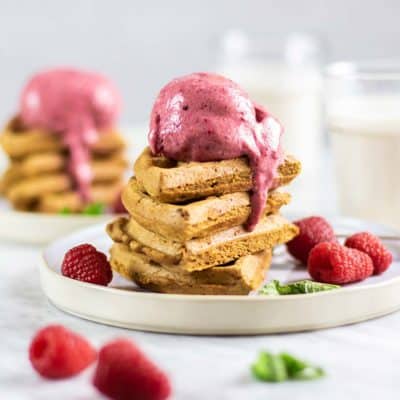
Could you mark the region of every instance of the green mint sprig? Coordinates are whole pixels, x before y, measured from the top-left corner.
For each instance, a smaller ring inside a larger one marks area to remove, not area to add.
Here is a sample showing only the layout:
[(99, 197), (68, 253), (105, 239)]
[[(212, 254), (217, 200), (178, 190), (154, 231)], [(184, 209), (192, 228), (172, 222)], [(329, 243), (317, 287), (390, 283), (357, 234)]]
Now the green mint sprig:
[(338, 285), (329, 284), (311, 281), (312, 280), (303, 280), (283, 285), (277, 280), (272, 281), (267, 283), (260, 289), (259, 294), (264, 295), (276, 296), (280, 295), (303, 294), (314, 293), (324, 291), (333, 290), (341, 287)]
[[(100, 215), (104, 214), (106, 210), (106, 206), (102, 203), (96, 202), (98, 203), (93, 203), (89, 204), (85, 207), (81, 213), (76, 213), (79, 214), (93, 216)], [(60, 215), (69, 215), (73, 214), (72, 210), (67, 207), (63, 207), (59, 212)]]
[(285, 364), (290, 379), (299, 380), (310, 380), (319, 378), (324, 376), (325, 374), (324, 370), (321, 367), (317, 367), (309, 364), (303, 360), (301, 360), (287, 353), (280, 353), (280, 357)]
[(262, 351), (259, 355), (255, 363), (251, 365), (251, 370), (254, 377), (259, 380), (269, 382), (282, 382), (288, 379), (288, 375), (286, 367), (283, 359), (278, 355), (273, 354), (268, 352)]
[(287, 353), (274, 354), (266, 351), (261, 351), (255, 363), (251, 367), (252, 375), (258, 380), (266, 382), (282, 382), (288, 380), (311, 380), (323, 377), (325, 373), (323, 369), (312, 365)]
[(105, 205), (102, 203), (97, 202), (97, 203), (88, 204), (84, 209), (82, 212), (82, 214), (87, 215), (99, 215), (104, 214), (105, 210)]
[(62, 208), (59, 212), (60, 215), (70, 215), (72, 212), (70, 208), (66, 207)]

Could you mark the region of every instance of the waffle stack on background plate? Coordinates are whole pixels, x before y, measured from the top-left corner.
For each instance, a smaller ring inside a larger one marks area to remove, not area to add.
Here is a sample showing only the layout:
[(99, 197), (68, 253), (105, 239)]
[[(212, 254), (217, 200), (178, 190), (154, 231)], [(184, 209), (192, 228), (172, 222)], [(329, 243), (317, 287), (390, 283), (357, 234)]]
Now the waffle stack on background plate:
[(115, 271), (144, 288), (159, 292), (191, 294), (247, 294), (261, 285), (270, 264), (273, 247), (291, 240), (297, 233), (298, 228), (279, 215), (280, 208), (290, 202), (290, 195), (277, 189), (292, 181), (300, 172), (301, 164), (291, 156), (286, 156), (279, 168), (273, 190), (269, 194), (264, 214), (254, 230), (249, 233), (243, 226), (251, 212), (249, 192), (253, 186), (251, 170), (245, 158), (212, 162), (178, 162), (162, 157), (154, 157), (147, 147), (135, 163), (135, 174), (123, 189), (122, 199), (130, 217), (121, 217), (108, 225), (107, 230), (114, 243), (111, 249), (111, 265)]
[[(54, 213), (67, 209), (72, 212), (81, 212), (86, 205), (75, 188), (74, 183), (67, 166), (69, 156), (67, 148), (63, 143), (60, 135), (37, 129), (25, 129), (16, 117), (5, 128), (0, 136), (0, 143), (9, 158), (9, 165), (0, 181), (0, 192), (10, 201), (14, 208), (25, 211), (36, 211)], [(106, 134), (101, 135), (99, 140), (91, 148), (91, 168), (93, 177), (90, 203), (101, 203), (106, 206), (114, 204), (120, 192), (122, 186), (123, 176), (127, 163), (124, 153), (126, 145), (121, 135), (114, 130)]]

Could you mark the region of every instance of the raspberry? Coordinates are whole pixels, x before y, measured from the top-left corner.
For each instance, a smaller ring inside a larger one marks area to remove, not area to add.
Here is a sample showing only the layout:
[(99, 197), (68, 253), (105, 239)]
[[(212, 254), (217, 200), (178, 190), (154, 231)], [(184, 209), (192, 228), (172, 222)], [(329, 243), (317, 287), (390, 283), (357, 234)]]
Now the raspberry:
[(287, 243), (287, 249), (292, 256), (300, 261), (306, 266), (309, 254), (313, 247), (322, 242), (337, 242), (332, 226), (324, 218), (316, 216), (311, 217), (305, 218), (294, 222), (298, 227), (300, 231), (296, 237)]
[(90, 365), (96, 359), (96, 351), (84, 338), (60, 325), (50, 325), (37, 332), (31, 343), (29, 350), (29, 358), (34, 369), (45, 378), (54, 379), (66, 378), (77, 374)]
[(338, 243), (327, 242), (323, 242), (314, 247), (310, 253), (308, 261), (308, 271), (312, 278), (319, 282), (338, 284), (343, 284), (363, 280), (373, 274), (373, 264), (371, 259), (367, 254), (355, 249), (348, 248)]
[(348, 237), (345, 243), (345, 246), (356, 249), (365, 253), (369, 255), (372, 260), (374, 267), (374, 274), (380, 274), (387, 270), (392, 262), (393, 257), (391, 252), (386, 248), (379, 238), (371, 233), (367, 232), (361, 232)]
[(71, 249), (65, 254), (61, 271), (63, 275), (76, 280), (102, 285), (107, 286), (112, 279), (112, 270), (105, 254), (97, 251), (95, 247), (89, 244), (82, 244)]
[(93, 381), (94, 386), (103, 394), (113, 399), (124, 400), (136, 399), (147, 400), (160, 400), (168, 398), (171, 392), (171, 387), (167, 376), (142, 353), (130, 340), (118, 339), (107, 344), (100, 350), (98, 362)]

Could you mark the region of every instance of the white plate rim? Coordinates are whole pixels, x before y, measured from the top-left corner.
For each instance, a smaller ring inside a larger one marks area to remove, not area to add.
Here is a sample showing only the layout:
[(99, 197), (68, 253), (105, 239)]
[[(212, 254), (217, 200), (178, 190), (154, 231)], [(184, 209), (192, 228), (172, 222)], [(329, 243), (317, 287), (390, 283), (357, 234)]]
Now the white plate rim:
[(59, 238), (65, 237), (65, 235), (92, 226), (107, 222), (124, 214), (105, 213), (97, 215), (71, 214), (67, 215), (26, 211), (20, 211), (1, 207), (6, 200), (0, 198), (0, 219), (3, 223), (0, 227), (0, 239), (21, 243), (39, 245), (48, 244)]

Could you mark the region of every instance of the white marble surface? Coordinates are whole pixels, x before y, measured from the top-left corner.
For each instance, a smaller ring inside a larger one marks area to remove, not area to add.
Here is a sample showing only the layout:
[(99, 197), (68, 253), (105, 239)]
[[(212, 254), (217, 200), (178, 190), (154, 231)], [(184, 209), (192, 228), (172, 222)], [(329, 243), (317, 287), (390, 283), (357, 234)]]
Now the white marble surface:
[[(101, 398), (90, 384), (93, 368), (72, 379), (56, 382), (43, 380), (33, 371), (29, 363), (27, 350), (33, 334), (40, 328), (51, 323), (60, 323), (84, 335), (98, 346), (113, 338), (123, 336), (134, 340), (170, 374), (173, 383), (175, 399), (194, 400), (214, 400), (261, 399), (286, 400), (291, 398), (335, 400), (340, 399), (398, 399), (400, 391), (400, 339), (400, 312), (371, 321), (345, 327), (314, 332), (250, 337), (205, 337), (181, 336), (136, 332), (99, 325), (67, 315), (49, 304), (41, 291), (37, 266), (40, 251), (40, 247), (11, 243), (0, 239), (0, 399), (59, 400), (85, 400)], [(294, 353), (324, 367), (328, 375), (324, 379), (312, 382), (289, 382), (281, 384), (267, 384), (255, 382), (250, 376), (249, 366), (261, 348), (276, 352), (284, 350)], [(334, 211), (327, 195), (323, 212), (330, 213)]]
[[(398, 368), (400, 364), (400, 312), (375, 320), (350, 326), (314, 332), (251, 337), (200, 337), (145, 333), (103, 326), (76, 318), (63, 313), (48, 303), (41, 291), (36, 264), (41, 250), (36, 247), (9, 243), (1, 241), (0, 249), (0, 399), (76, 399), (83, 400), (100, 398), (90, 384), (92, 368), (76, 378), (54, 383), (42, 379), (31, 369), (28, 359), (27, 350), (31, 337), (37, 329), (50, 323), (60, 323), (87, 336), (97, 346), (112, 338), (122, 336), (133, 339), (170, 374), (174, 389), (174, 399), (318, 399), (374, 399), (378, 397), (388, 399), (397, 399), (400, 391), (400, 374)], [(264, 384), (253, 381), (249, 373), (249, 366), (259, 351), (264, 348), (273, 351), (287, 350), (323, 366), (328, 375), (320, 381), (308, 382), (291, 382), (280, 384)]]

